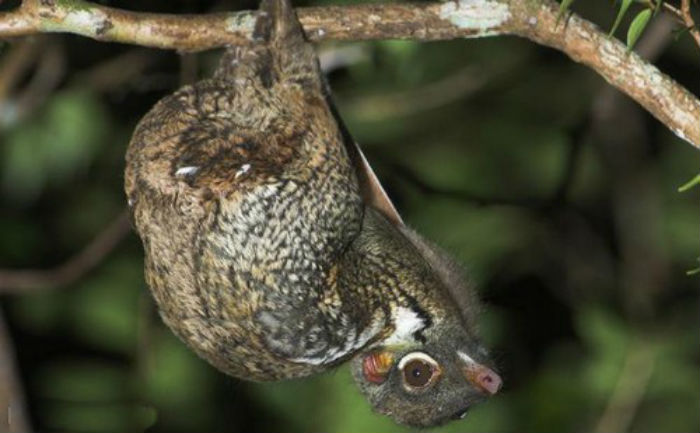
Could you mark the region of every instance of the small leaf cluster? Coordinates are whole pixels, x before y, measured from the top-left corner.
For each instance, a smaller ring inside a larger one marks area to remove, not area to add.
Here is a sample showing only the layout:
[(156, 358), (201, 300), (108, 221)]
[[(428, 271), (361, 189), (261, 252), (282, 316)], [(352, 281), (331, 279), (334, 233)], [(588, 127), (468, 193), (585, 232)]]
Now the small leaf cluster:
[[(663, 3), (663, 0), (654, 1), (636, 0), (620, 0), (617, 9), (617, 13), (613, 24), (607, 36), (612, 37), (619, 27), (623, 19), (629, 11), (630, 7), (633, 3), (639, 3), (643, 5), (642, 10), (638, 11), (632, 20), (627, 30), (626, 43), (629, 50), (633, 48), (652, 18), (657, 15)], [(557, 20), (560, 20), (562, 16), (568, 12), (574, 0), (562, 0), (560, 4)]]

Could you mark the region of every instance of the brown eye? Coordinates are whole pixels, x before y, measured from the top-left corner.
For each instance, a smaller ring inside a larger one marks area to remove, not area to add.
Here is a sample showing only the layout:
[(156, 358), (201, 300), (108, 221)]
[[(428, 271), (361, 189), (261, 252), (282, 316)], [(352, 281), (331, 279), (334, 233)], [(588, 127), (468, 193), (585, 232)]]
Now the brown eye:
[(432, 384), (437, 378), (440, 372), (437, 364), (432, 358), (425, 354), (420, 352), (416, 352), (405, 356), (399, 364), (399, 368), (402, 372), (404, 383), (409, 389), (423, 388)]
[(404, 368), (404, 377), (407, 384), (413, 387), (423, 387), (429, 382), (433, 373), (433, 369), (431, 365), (425, 362), (419, 360), (415, 360), (408, 363)]

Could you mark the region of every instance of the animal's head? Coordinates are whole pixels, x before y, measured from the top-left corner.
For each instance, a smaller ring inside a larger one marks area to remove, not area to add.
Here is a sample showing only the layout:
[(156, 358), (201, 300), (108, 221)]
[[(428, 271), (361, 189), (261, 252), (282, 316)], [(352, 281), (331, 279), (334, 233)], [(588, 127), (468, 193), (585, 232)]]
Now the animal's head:
[[(391, 417), (400, 423), (415, 426), (426, 427), (441, 424), (452, 419), (462, 418), (471, 406), (496, 393), (501, 385), (501, 377), (488, 366), (486, 350), (455, 323), (436, 322), (423, 333), (424, 343), (420, 341), (381, 345), (355, 357), (352, 362), (353, 376), (375, 410)], [(411, 320), (410, 313), (406, 312), (405, 320)]]
[(405, 227), (399, 226), (400, 235), (394, 231), (395, 251), (392, 262), (398, 264), (392, 273), (404, 296), (398, 296), (391, 312), (391, 327), (385, 336), (354, 357), (352, 367), (355, 380), (375, 410), (391, 417), (399, 423), (421, 427), (434, 426), (465, 415), (471, 406), (496, 393), (502, 385), (501, 377), (493, 370), (487, 353), (476, 334), (476, 318), (477, 302), (471, 288), (462, 280), (460, 271), (449, 256)]

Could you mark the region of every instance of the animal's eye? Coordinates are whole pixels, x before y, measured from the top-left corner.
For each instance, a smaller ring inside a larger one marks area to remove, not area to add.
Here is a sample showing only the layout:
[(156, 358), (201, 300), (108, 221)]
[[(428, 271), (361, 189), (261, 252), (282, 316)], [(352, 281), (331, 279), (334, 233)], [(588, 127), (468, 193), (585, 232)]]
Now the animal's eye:
[(423, 387), (429, 382), (433, 374), (433, 369), (431, 365), (426, 362), (419, 360), (413, 360), (406, 365), (403, 371), (405, 380), (407, 384), (413, 387)]
[(404, 384), (410, 389), (415, 389), (424, 388), (434, 383), (440, 375), (440, 370), (437, 363), (431, 357), (424, 353), (420, 352), (414, 352), (403, 357), (398, 366), (402, 373)]

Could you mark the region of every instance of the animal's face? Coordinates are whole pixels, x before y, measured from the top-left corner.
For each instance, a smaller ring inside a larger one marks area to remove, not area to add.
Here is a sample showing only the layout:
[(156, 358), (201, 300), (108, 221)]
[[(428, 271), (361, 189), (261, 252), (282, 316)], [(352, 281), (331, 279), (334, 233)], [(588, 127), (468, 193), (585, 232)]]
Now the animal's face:
[(497, 392), (501, 385), (501, 378), (487, 365), (486, 352), (477, 341), (471, 338), (457, 324), (451, 325), (441, 321), (425, 331), (425, 343), (406, 344), (377, 347), (354, 358), (352, 368), (356, 381), (376, 411), (388, 415), (400, 423), (420, 427), (427, 427), (441, 424), (450, 420), (463, 417), (472, 405)]

